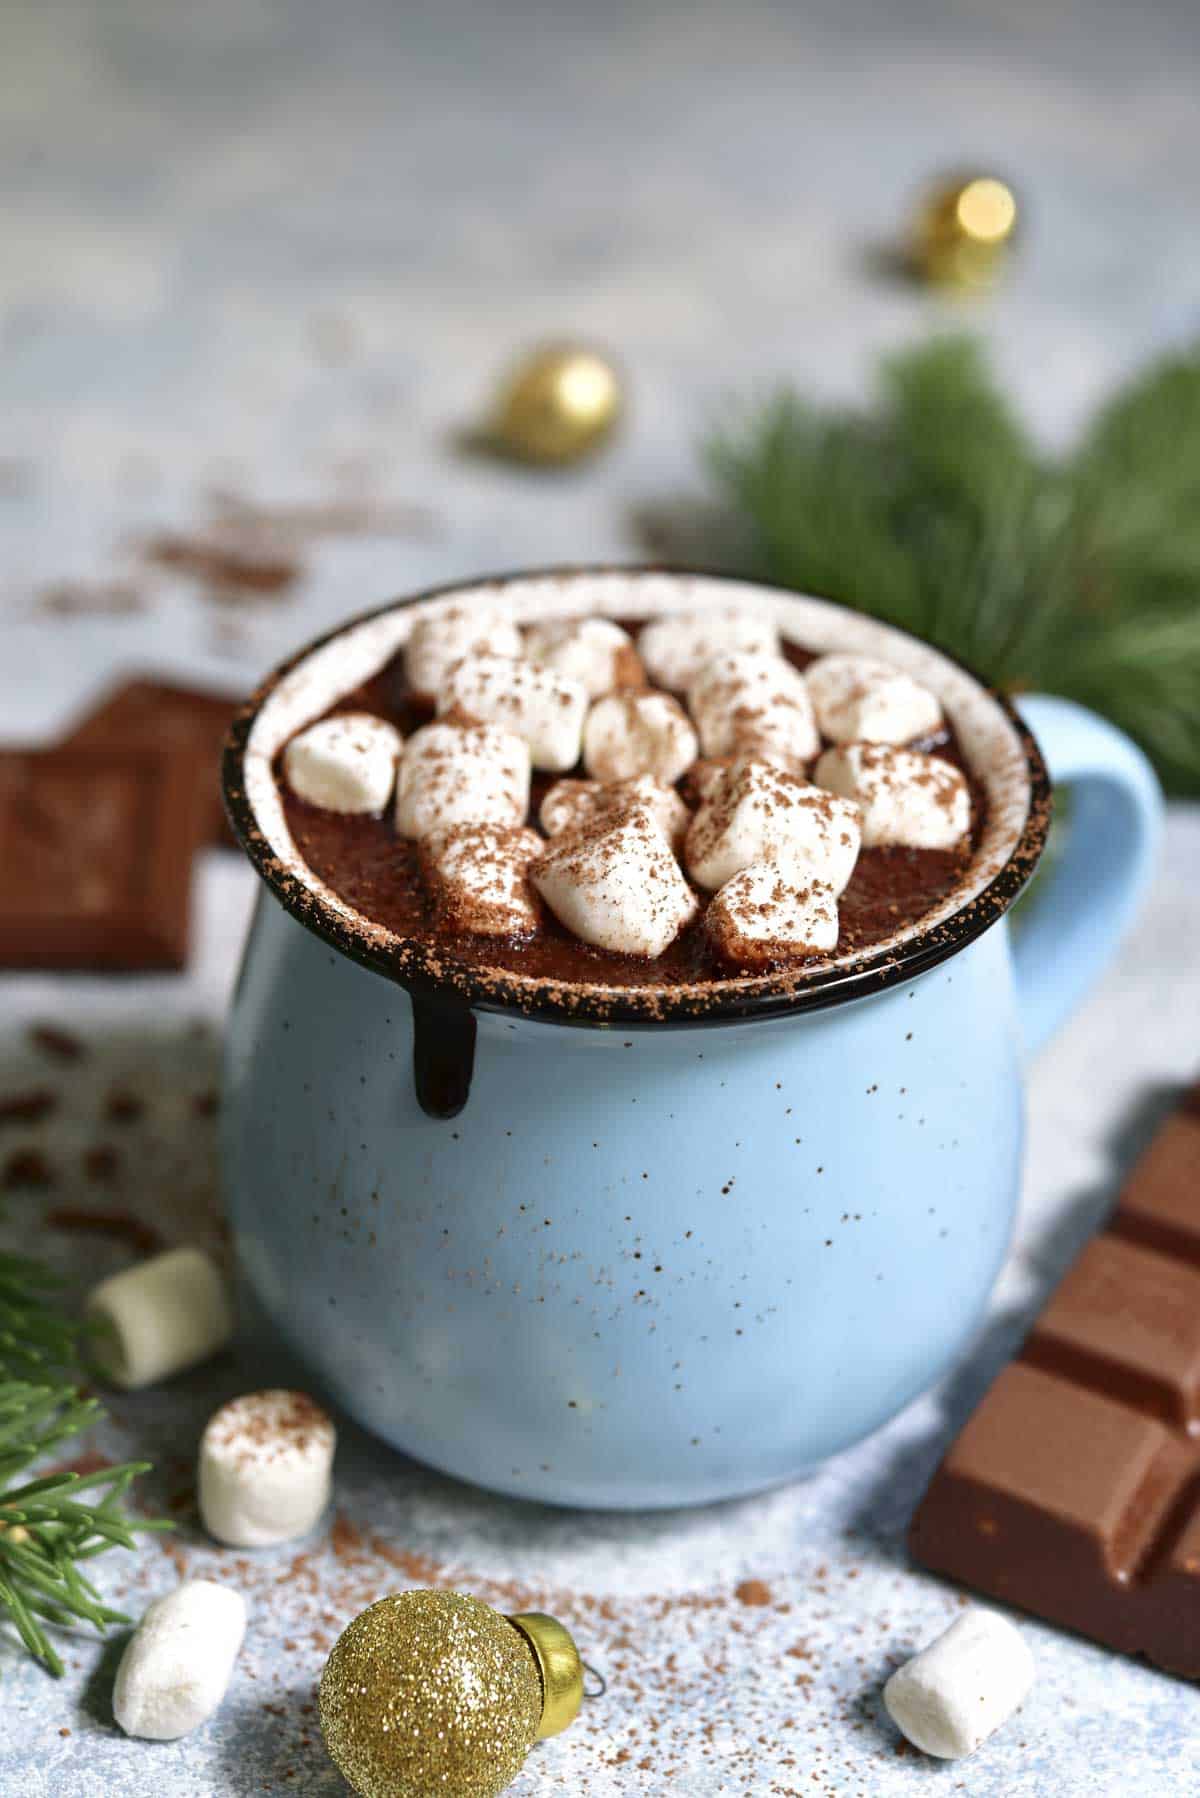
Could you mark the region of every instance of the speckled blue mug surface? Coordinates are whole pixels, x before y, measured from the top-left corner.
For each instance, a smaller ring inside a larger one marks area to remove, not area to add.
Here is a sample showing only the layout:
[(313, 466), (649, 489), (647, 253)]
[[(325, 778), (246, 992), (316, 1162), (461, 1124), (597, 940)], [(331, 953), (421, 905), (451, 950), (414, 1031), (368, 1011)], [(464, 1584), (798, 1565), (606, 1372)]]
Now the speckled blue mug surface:
[[(271, 677), (237, 723), (224, 763), (229, 814), (263, 882), (229, 1026), (223, 1131), (226, 1193), (241, 1269), (271, 1320), (344, 1410), (399, 1448), (456, 1476), (532, 1500), (621, 1508), (699, 1503), (746, 1493), (801, 1474), (885, 1422), (955, 1362), (976, 1332), (1009, 1240), (1020, 1184), (1023, 1061), (1096, 979), (1131, 918), (1152, 866), (1161, 802), (1146, 759), (1113, 727), (1064, 700), (1029, 698), (1018, 715), (965, 670), (918, 640), (827, 602), (715, 578), (622, 569), (515, 576), (400, 602), (346, 626)], [(511, 973), (498, 982), (358, 915), (303, 864), (288, 833), (271, 766), (281, 744), (399, 651), (415, 619), (441, 607), (501, 597), (521, 620), (595, 612), (621, 620), (730, 603), (768, 609), (785, 638), (817, 651), (845, 649), (887, 658), (936, 691), (988, 800), (984, 836), (961, 888), (892, 940), (800, 972), (749, 976), (704, 989), (564, 990)], [(1006, 913), (1034, 871), (1049, 820), (1048, 773), (1075, 788), (1065, 843), (1010, 934)]]

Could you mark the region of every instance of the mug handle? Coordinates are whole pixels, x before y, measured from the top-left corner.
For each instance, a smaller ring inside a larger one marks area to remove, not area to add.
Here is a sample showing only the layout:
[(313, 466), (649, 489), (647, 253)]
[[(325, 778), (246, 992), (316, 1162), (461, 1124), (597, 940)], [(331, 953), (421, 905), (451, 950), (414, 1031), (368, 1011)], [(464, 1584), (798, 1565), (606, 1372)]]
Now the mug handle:
[(1135, 915), (1154, 872), (1162, 825), (1162, 793), (1147, 757), (1125, 734), (1091, 711), (1071, 701), (1045, 694), (1021, 697), (1017, 707), (1042, 750), (1054, 787), (1071, 788), (1071, 805), (1062, 840), (1053, 845), (1051, 865), (1035, 882), (1028, 903), (1021, 901), (1014, 918), (1013, 961), (1027, 1054), (1036, 1052), (1082, 1000), (1112, 958)]

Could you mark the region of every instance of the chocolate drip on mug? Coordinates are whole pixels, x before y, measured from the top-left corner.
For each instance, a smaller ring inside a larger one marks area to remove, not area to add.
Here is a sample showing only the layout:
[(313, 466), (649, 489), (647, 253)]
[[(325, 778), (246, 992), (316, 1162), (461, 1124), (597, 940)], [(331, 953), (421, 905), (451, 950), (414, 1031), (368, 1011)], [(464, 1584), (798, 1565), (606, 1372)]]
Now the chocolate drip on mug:
[(452, 1119), (464, 1109), (469, 1096), (475, 1056), (476, 1020), (469, 1006), (462, 1001), (414, 993), (410, 994), (413, 1014), (413, 1059), (415, 1091), (419, 1105), (430, 1117)]

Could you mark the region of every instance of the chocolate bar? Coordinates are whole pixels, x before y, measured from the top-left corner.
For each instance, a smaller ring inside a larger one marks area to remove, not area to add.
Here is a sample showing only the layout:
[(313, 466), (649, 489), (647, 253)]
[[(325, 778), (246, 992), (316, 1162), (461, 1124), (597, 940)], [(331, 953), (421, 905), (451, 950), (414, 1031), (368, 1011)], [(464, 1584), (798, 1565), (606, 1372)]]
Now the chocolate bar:
[(1200, 1091), (1198, 1087), (1165, 1126), (1133, 1171), (1109, 1226), (1084, 1248), (1037, 1321), (1014, 1362), (1001, 1372), (942, 1462), (913, 1520), (909, 1544), (918, 1563), (987, 1594), (1187, 1678), (1200, 1677)]
[(238, 699), (150, 678), (135, 678), (114, 689), (67, 737), (65, 747), (154, 748), (192, 751), (196, 757), (196, 778), (204, 787), (208, 803), (209, 824), (207, 840), (233, 846), (233, 839), (226, 823), (220, 794), (219, 767), (222, 746), (239, 703)]
[(11, 967), (115, 969), (181, 967), (187, 957), (191, 866), (211, 820), (210, 797), (196, 777), (195, 751), (172, 753), (157, 749), (88, 747), (0, 753), (0, 965)]

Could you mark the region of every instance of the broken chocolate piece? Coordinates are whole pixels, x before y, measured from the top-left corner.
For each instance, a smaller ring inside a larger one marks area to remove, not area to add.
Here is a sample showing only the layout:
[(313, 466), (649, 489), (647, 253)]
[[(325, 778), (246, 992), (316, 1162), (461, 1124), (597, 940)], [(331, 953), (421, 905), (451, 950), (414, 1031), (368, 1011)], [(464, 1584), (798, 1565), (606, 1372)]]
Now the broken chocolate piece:
[(111, 691), (68, 736), (65, 747), (80, 747), (169, 749), (194, 752), (197, 758), (197, 779), (203, 784), (208, 800), (210, 818), (209, 841), (235, 846), (224, 816), (220, 790), (219, 762), (225, 738), (239, 703), (237, 698), (145, 677), (133, 678)]
[(1191, 1103), (1170, 1120), (1135, 1168), (1109, 1226), (1085, 1248), (1038, 1319), (1015, 1361), (1002, 1371), (937, 1470), (913, 1522), (909, 1543), (918, 1562), (983, 1592), (1186, 1677), (1200, 1674), (1200, 1119)]
[(136, 749), (113, 750), (92, 748), (0, 752), (0, 863), (6, 871), (0, 890), (0, 967), (107, 969), (179, 968), (187, 958), (191, 865), (208, 823), (207, 797), (195, 778), (195, 755)]

